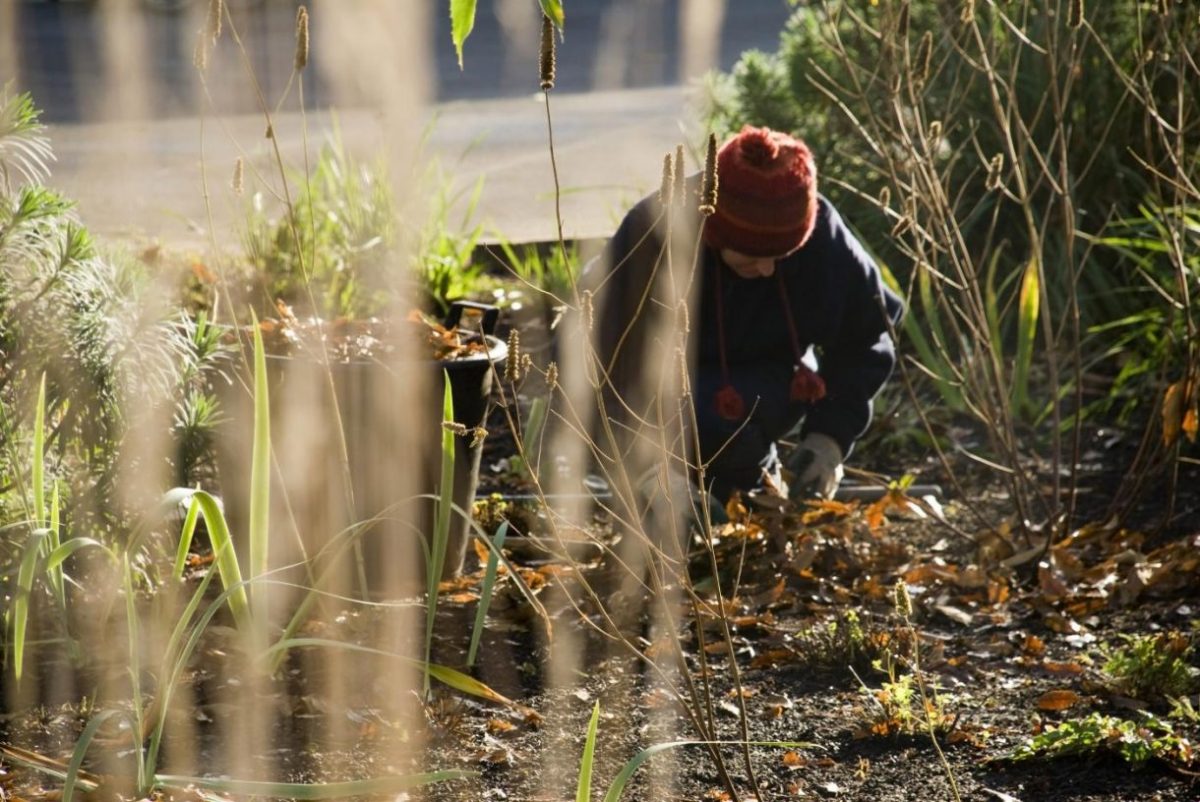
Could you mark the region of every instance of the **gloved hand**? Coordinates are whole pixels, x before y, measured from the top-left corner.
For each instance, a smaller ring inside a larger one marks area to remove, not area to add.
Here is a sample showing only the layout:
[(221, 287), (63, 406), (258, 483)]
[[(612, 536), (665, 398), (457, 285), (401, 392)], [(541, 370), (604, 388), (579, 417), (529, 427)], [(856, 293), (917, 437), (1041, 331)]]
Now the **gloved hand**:
[[(711, 493), (703, 491), (692, 483), (682, 471), (669, 467), (664, 470), (657, 466), (642, 474), (637, 483), (637, 489), (643, 509), (660, 510), (665, 514), (665, 510), (673, 508), (676, 514), (685, 516), (689, 525), (699, 527), (706, 507), (712, 524), (728, 523), (729, 519), (723, 507)], [(668, 499), (672, 507), (666, 507)]]
[(815, 432), (807, 435), (789, 456), (785, 464), (792, 475), (789, 496), (794, 499), (814, 496), (831, 500), (843, 477), (843, 455), (839, 445), (829, 436)]

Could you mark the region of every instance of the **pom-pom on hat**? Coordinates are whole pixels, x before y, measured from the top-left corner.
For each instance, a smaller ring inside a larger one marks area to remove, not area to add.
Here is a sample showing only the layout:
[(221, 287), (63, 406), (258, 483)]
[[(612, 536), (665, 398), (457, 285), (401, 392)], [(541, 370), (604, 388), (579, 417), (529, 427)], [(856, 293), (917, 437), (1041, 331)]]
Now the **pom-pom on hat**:
[(784, 256), (801, 247), (812, 233), (817, 215), (816, 169), (812, 155), (805, 143), (784, 133), (765, 128), (746, 126), (722, 146), (717, 156), (717, 174), (720, 183), (715, 213), (704, 220), (704, 240), (711, 247), (731, 250), (750, 256)]

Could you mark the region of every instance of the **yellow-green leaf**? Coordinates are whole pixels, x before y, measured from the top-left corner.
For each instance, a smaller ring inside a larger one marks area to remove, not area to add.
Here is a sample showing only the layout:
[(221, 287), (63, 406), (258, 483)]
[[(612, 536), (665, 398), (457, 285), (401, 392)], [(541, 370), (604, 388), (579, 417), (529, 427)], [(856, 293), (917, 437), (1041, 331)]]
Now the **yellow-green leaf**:
[(450, 9), (452, 37), (455, 47), (460, 71), (463, 67), (463, 45), (473, 29), (476, 10), (476, 0), (451, 0)]

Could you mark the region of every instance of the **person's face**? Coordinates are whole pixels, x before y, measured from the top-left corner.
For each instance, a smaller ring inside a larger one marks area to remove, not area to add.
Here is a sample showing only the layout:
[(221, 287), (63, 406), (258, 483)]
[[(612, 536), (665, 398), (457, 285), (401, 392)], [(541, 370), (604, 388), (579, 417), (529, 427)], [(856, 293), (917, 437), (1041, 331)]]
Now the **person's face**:
[(770, 277), (775, 272), (777, 259), (782, 258), (773, 256), (769, 257), (753, 256), (744, 254), (728, 249), (720, 249), (720, 255), (725, 264), (739, 277), (749, 279)]

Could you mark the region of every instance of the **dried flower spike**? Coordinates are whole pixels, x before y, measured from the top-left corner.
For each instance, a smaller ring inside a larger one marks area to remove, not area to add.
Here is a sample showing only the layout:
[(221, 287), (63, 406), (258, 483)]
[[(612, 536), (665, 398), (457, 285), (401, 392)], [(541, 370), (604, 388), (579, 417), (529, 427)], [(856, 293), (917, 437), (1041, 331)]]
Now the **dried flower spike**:
[(929, 78), (931, 68), (933, 37), (932, 31), (926, 31), (923, 36), (919, 44), (916, 57), (917, 71), (917, 79), (916, 83), (920, 87), (925, 85)]
[(688, 303), (686, 299), (681, 299), (677, 306), (677, 313), (679, 325), (678, 328), (680, 333), (685, 336), (690, 333), (690, 315)]
[(273, 125), (270, 123), (268, 123), (264, 133), (264, 137), (269, 140), (274, 138), (275, 134), (274, 135)]
[(294, 64), (294, 69), (301, 72), (307, 64), (309, 53), (309, 16), (305, 6), (300, 6), (297, 11), (296, 28), (296, 48)]
[(986, 183), (985, 185), (987, 190), (992, 191), (999, 189), (1002, 185), (1002, 174), (1004, 163), (1004, 154), (997, 152), (989, 162)]
[(586, 331), (591, 331), (593, 327), (594, 317), (594, 299), (592, 290), (585, 290), (581, 296), (581, 318)]
[(686, 190), (686, 179), (685, 170), (686, 168), (684, 146), (681, 144), (676, 147), (673, 169), (675, 185), (674, 183), (673, 197), (674, 201), (681, 206), (685, 204)]
[(209, 37), (214, 42), (220, 37), (224, 12), (224, 5), (223, 0), (210, 0), (209, 9), (206, 24), (206, 30)]
[(504, 367), (504, 380), (511, 384), (518, 382), (521, 376), (521, 355), (519, 331), (514, 328), (509, 333), (507, 344), (507, 355)]
[(1071, 0), (1068, 13), (1068, 26), (1073, 29), (1082, 26), (1084, 15), (1084, 4), (1083, 0)]
[(196, 69), (202, 73), (206, 72), (208, 65), (208, 58), (209, 52), (210, 40), (205, 31), (199, 31), (193, 53), (193, 63)]
[(974, 22), (975, 18), (975, 0), (965, 0), (963, 9), (961, 15), (961, 21), (966, 24), (970, 24)]
[(909, 3), (905, 0), (901, 5), (898, 15), (897, 24), (897, 38), (903, 40), (907, 38), (909, 27), (910, 12), (909, 7)]
[(674, 185), (674, 179), (673, 160), (671, 154), (664, 155), (660, 189), (659, 192), (659, 202), (664, 208), (670, 206), (672, 199), (672, 193)]
[(885, 209), (890, 206), (890, 189), (888, 186), (884, 186), (880, 191), (877, 202), (880, 207)]
[(556, 389), (558, 382), (558, 370), (557, 363), (552, 361), (547, 367), (545, 376), (545, 380), (548, 391), (552, 392)]
[(454, 421), (443, 421), (442, 426), (444, 430), (452, 433), (457, 436), (465, 436), (469, 430), (464, 424)]
[(680, 375), (680, 379), (681, 395), (685, 398), (691, 395), (690, 380), (686, 354), (683, 348), (676, 348), (675, 353)]
[(532, 357), (527, 353), (522, 353), (520, 360), (520, 364), (519, 368), (521, 377), (528, 375), (533, 369), (533, 364)]
[(913, 613), (913, 607), (911, 598), (906, 583), (902, 580), (898, 580), (894, 587), (894, 596), (893, 600), (896, 611), (905, 621), (911, 620)]
[(240, 196), (243, 194), (244, 184), (244, 165), (243, 160), (240, 156), (235, 162), (233, 175), (231, 184), (234, 194)]
[(539, 62), (540, 82), (540, 88), (544, 91), (548, 91), (554, 88), (556, 73), (555, 28), (553, 22), (548, 16), (543, 14), (542, 21)]
[(932, 146), (941, 138), (942, 132), (942, 124), (940, 120), (931, 121), (928, 131), (928, 138)]
[(472, 439), (469, 447), (473, 449), (478, 447), (485, 439), (488, 433), (487, 429), (482, 426), (475, 426), (470, 432), (472, 435)]
[(700, 212), (706, 216), (714, 214), (716, 209), (718, 194), (717, 153), (717, 141), (715, 133), (709, 133), (702, 185)]

